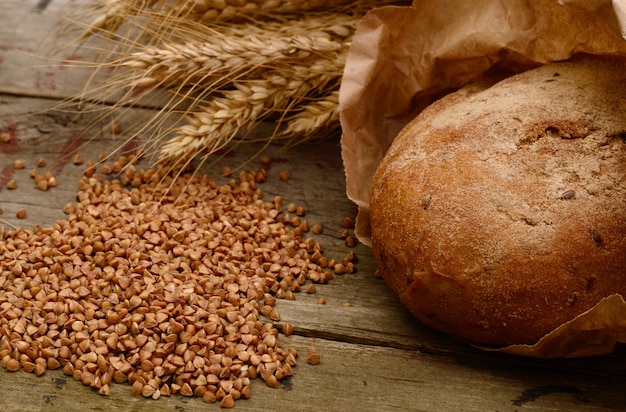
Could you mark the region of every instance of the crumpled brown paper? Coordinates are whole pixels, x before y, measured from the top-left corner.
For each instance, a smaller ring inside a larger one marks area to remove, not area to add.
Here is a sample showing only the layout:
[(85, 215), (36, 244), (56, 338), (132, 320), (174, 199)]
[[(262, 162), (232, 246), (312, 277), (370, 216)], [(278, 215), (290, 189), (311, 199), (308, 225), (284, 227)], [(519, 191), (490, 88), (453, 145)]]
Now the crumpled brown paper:
[[(436, 99), (493, 72), (517, 73), (554, 61), (565, 60), (578, 53), (626, 56), (626, 2), (619, 0), (463, 0), (414, 0), (412, 7), (385, 7), (373, 10), (362, 20), (355, 35), (345, 68), (340, 93), (342, 135), (342, 154), (346, 174), (347, 196), (358, 205), (356, 234), (363, 244), (370, 245), (369, 202), (372, 179), (376, 169), (398, 132), (422, 110)], [(589, 346), (577, 339), (559, 348), (554, 343), (523, 349), (523, 355), (546, 357), (598, 354), (612, 352), (616, 342), (626, 342), (626, 316), (622, 316), (592, 339), (590, 331), (583, 334)], [(609, 300), (609, 313), (624, 313), (626, 305), (623, 301)], [(584, 317), (589, 325), (603, 320), (607, 309), (603, 305), (596, 316)], [(566, 342), (561, 336), (557, 341)]]
[[(560, 326), (533, 345), (513, 345), (503, 348), (495, 349), (500, 352), (531, 357), (552, 358), (565, 357), (574, 358), (601, 355), (613, 352), (617, 344), (626, 342), (626, 302), (620, 294), (614, 294), (600, 301), (596, 306), (572, 320)], [(485, 347), (480, 349), (493, 350)]]

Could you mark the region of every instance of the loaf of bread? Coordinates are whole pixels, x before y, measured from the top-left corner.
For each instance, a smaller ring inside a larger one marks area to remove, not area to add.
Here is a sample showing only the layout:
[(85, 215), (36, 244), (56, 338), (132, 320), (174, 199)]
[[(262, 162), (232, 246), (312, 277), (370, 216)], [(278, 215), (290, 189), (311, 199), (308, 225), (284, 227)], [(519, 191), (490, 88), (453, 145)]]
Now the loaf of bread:
[(485, 81), (464, 88), (433, 103), (399, 134), (377, 170), (372, 187), (371, 204), (372, 247), (380, 274), (409, 310), (426, 325), (482, 345), (532, 344), (554, 329), (593, 307), (603, 298), (613, 294), (626, 295), (626, 64), (625, 60), (585, 56), (543, 66), (493, 83)]

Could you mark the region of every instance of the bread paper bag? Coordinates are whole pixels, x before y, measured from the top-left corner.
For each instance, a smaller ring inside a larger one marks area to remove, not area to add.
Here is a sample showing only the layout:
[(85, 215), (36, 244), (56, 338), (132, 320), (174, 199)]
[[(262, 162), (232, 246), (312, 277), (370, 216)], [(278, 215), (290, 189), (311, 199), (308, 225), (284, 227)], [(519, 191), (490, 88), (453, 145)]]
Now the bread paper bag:
[[(346, 64), (340, 92), (341, 123), (343, 132), (341, 144), (346, 177), (347, 195), (359, 208), (356, 233), (361, 242), (370, 246), (369, 201), (371, 185), (376, 168), (399, 131), (427, 106), (440, 97), (493, 73), (515, 74), (554, 61), (566, 60), (578, 53), (626, 56), (626, 0), (507, 0), (415, 0), (410, 7), (384, 7), (373, 10), (365, 16), (356, 31)], [(551, 357), (596, 355), (613, 351), (617, 342), (626, 342), (626, 304), (622, 296), (614, 295), (600, 302), (597, 307), (562, 326), (535, 345), (498, 349), (528, 356)]]

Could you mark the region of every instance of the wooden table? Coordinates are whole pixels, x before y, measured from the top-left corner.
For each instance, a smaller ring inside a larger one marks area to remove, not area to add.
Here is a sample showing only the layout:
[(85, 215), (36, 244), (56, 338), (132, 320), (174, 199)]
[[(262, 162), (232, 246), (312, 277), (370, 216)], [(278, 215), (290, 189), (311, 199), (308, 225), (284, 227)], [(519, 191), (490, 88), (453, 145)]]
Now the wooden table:
[[(316, 294), (298, 293), (296, 301), (279, 300), (278, 307), (283, 320), (296, 325), (295, 335), (279, 337), (283, 347), (295, 347), (301, 355), (314, 346), (321, 355), (321, 365), (308, 365), (302, 357), (294, 371), (294, 376), (281, 382), (278, 389), (268, 389), (260, 379), (253, 381), (251, 399), (236, 402), (237, 410), (278, 411), (586, 411), (626, 410), (626, 354), (623, 349), (612, 355), (590, 359), (558, 360), (536, 360), (480, 351), (460, 341), (427, 328), (411, 317), (375, 273), (375, 265), (369, 249), (361, 244), (350, 250), (340, 237), (342, 219), (356, 214), (355, 206), (346, 198), (338, 137), (285, 150), (273, 145), (262, 153), (273, 160), (264, 192), (306, 207), (308, 221), (324, 225), (324, 234), (318, 237), (329, 257), (341, 258), (353, 250), (359, 258), (356, 273), (337, 276), (327, 285), (318, 286)], [(96, 158), (97, 154), (118, 146), (153, 114), (150, 110), (136, 110), (132, 120), (121, 120), (121, 135), (111, 135), (104, 120), (93, 136), (81, 136), (80, 131), (89, 116), (73, 120), (73, 114), (49, 111), (54, 103), (81, 90), (90, 71), (70, 67), (68, 60), (82, 57), (66, 54), (53, 61), (40, 59), (51, 51), (50, 34), (64, 12), (65, 1), (4, 0), (0, 17), (0, 133), (10, 134), (12, 143), (0, 145), (0, 206), (4, 212), (1, 216), (3, 227), (49, 225), (64, 217), (63, 205), (75, 200), (77, 183), (84, 169), (71, 163), (71, 154), (77, 150), (86, 158)], [(108, 398), (54, 370), (40, 377), (22, 372), (13, 373), (0, 369), (0, 409), (4, 411), (193, 411), (219, 409), (219, 404), (205, 404), (201, 399), (176, 396), (154, 400), (131, 396), (129, 385), (114, 385)], [(44, 159), (59, 181), (59, 186), (47, 192), (37, 191), (27, 175), (39, 157)], [(258, 145), (238, 146), (234, 154), (220, 159), (207, 173), (218, 176), (221, 165), (237, 166), (259, 149)], [(19, 157), (28, 165), (24, 170), (14, 170), (10, 163)], [(26, 220), (16, 220), (15, 211), (24, 206), (29, 214)], [(291, 170), (291, 180), (282, 183), (277, 176), (282, 170)], [(18, 190), (6, 190), (6, 183), (13, 177), (19, 182)], [(316, 303), (321, 297), (327, 301), (325, 305)]]

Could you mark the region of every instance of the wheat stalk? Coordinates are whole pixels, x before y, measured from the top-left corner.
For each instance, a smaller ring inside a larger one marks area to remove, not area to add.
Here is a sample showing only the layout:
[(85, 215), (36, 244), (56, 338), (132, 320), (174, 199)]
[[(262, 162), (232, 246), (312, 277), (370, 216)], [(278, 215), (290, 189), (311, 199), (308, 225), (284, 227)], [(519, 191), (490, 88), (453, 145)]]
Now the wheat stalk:
[[(85, 90), (81, 97), (92, 101), (116, 99), (115, 108), (125, 105), (133, 106), (145, 102), (144, 97), (152, 104), (154, 94), (166, 90), (171, 94), (157, 103), (161, 108), (150, 122), (142, 128), (141, 133), (152, 131), (143, 149), (158, 149), (157, 160), (163, 163), (188, 165), (191, 158), (200, 153), (210, 154), (223, 148), (236, 138), (249, 139), (249, 134), (260, 122), (270, 119), (277, 125), (273, 132), (264, 137), (265, 141), (279, 138), (288, 144), (318, 136), (322, 137), (339, 128), (338, 90), (350, 42), (361, 16), (374, 6), (390, 4), (406, 4), (411, 2), (384, 0), (197, 0), (180, 1), (161, 0), (110, 0), (97, 11), (100, 15), (88, 25), (85, 34), (103, 33), (98, 36), (108, 42), (110, 62), (101, 63), (101, 68), (110, 68), (114, 74), (102, 83)], [(173, 129), (163, 127), (170, 116), (186, 123)], [(123, 34), (119, 33), (124, 22), (128, 23)]]
[[(374, 7), (390, 4), (398, 4), (398, 1), (386, 0), (315, 0), (311, 1), (297, 0), (260, 0), (252, 1), (201, 0), (192, 2), (188, 2), (178, 9), (179, 15), (187, 15), (193, 19), (204, 23), (234, 21), (245, 21), (274, 18), (278, 15), (301, 15), (305, 13), (320, 11), (348, 14), (363, 14)], [(411, 1), (405, 1), (407, 5)]]
[(159, 0), (108, 0), (100, 6), (104, 11), (95, 18), (88, 27), (86, 31), (82, 35), (82, 37), (88, 37), (98, 32), (115, 33), (120, 27), (130, 16), (134, 16), (153, 6)]
[(339, 105), (339, 92), (335, 90), (320, 99), (309, 104), (299, 106), (300, 111), (285, 120), (286, 125), (285, 130), (281, 131), (279, 137), (291, 141), (297, 140), (300, 141), (320, 136), (331, 133), (339, 128), (339, 118), (340, 114)]
[[(120, 63), (136, 72), (131, 76), (124, 75), (124, 83), (149, 90), (167, 85), (176, 96), (176, 105), (184, 98), (190, 102), (185, 119), (190, 123), (177, 130), (178, 135), (161, 146), (160, 161), (169, 163), (178, 157), (187, 158), (202, 151), (210, 153), (220, 149), (238, 135), (244, 134), (264, 119), (273, 116), (281, 123), (293, 112), (297, 112), (299, 104), (307, 104), (337, 90), (350, 43), (358, 18), (333, 14), (314, 17), (285, 24), (270, 23), (262, 25), (228, 25), (219, 31), (211, 29), (195, 32), (203, 41), (181, 44), (165, 42), (160, 48), (149, 46)], [(320, 130), (338, 128), (338, 114), (320, 115), (315, 122), (309, 115), (293, 119), (294, 124), (284, 136), (278, 130), (275, 136), (296, 138), (300, 130), (306, 133), (301, 136), (306, 139), (315, 134), (314, 125)], [(329, 106), (322, 103), (310, 109), (319, 111)], [(128, 95), (135, 99), (139, 96), (129, 91)], [(265, 101), (258, 101), (261, 95)]]
[[(320, 59), (310, 66), (293, 66), (279, 70), (265, 72), (262, 80), (252, 80), (245, 83), (235, 83), (236, 89), (223, 92), (223, 97), (213, 99), (200, 111), (187, 115), (188, 124), (178, 129), (178, 134), (163, 144), (160, 153), (160, 162), (169, 163), (176, 159), (186, 159), (194, 156), (203, 151), (212, 153), (224, 147), (240, 134), (244, 134), (265, 118), (274, 115), (282, 115), (302, 103), (333, 92), (338, 86), (341, 76), (341, 72), (348, 50), (343, 50), (333, 59)], [(320, 105), (317, 109), (324, 110), (328, 106)], [(308, 129), (309, 135), (313, 133), (313, 129)], [(274, 136), (281, 136), (279, 131)]]
[(312, 12), (327, 12), (357, 15), (362, 15), (373, 8), (391, 4), (411, 4), (411, 0), (313, 0), (309, 1), (303, 0), (188, 0), (178, 1), (156, 0), (106, 0), (99, 7), (101, 11), (91, 22), (83, 34), (84, 38), (98, 32), (115, 33), (125, 21), (151, 9), (164, 15), (184, 17), (197, 22), (204, 23), (277, 19), (281, 17), (300, 16)]
[(164, 42), (160, 48), (150, 46), (139, 52), (131, 54), (121, 65), (137, 70), (137, 76), (129, 81), (136, 87), (149, 88), (160, 86), (170, 87), (181, 84), (205, 85), (209, 84), (213, 87), (220, 87), (244, 74), (250, 75), (253, 71), (296, 61), (301, 61), (311, 56), (332, 53), (345, 47), (345, 41), (334, 41), (328, 35), (300, 34), (279, 37), (269, 36), (267, 32), (262, 35), (257, 33), (249, 34), (245, 27), (240, 30), (241, 36), (226, 36), (222, 33), (215, 32), (213, 37), (202, 42), (188, 42), (183, 44)]

